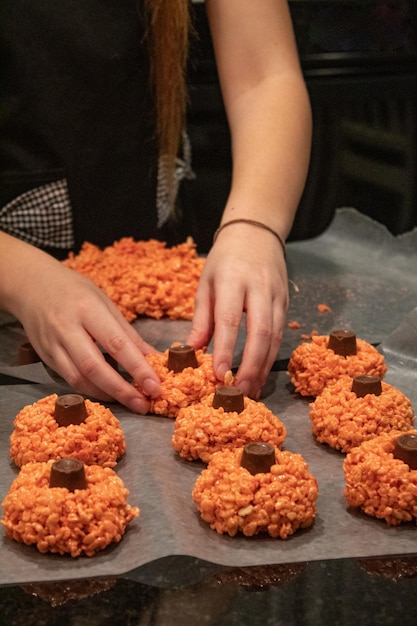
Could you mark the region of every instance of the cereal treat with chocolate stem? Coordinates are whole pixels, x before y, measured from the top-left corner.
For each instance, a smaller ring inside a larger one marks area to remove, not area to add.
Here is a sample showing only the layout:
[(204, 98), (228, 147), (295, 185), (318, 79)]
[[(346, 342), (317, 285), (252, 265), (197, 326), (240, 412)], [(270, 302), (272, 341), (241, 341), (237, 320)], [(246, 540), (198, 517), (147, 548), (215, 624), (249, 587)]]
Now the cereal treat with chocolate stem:
[(414, 415), (413, 407), (407, 397), (394, 387), (382, 381), (379, 377), (362, 375), (353, 379), (348, 376), (343, 376), (331, 386), (325, 387), (321, 394), (311, 403), (309, 416), (312, 423), (312, 432), (320, 443), (324, 443), (345, 453), (362, 442), (373, 438), (383, 432), (388, 432), (393, 429), (407, 431), (413, 427)]
[(372, 345), (361, 339), (357, 338), (353, 332), (344, 330), (335, 330), (329, 336), (325, 335), (312, 336), (311, 341), (300, 344), (293, 352), (289, 361), (288, 368), (289, 375), (296, 392), (304, 396), (310, 396), (317, 397), (323, 390), (325, 386), (332, 384), (342, 376), (347, 375), (353, 378), (360, 375), (371, 375), (383, 378), (387, 369), (383, 356)]
[[(200, 399), (213, 392), (221, 382), (216, 377), (213, 370), (211, 354), (206, 354), (204, 350), (195, 350), (191, 347), (183, 344), (174, 343), (170, 348), (162, 353), (151, 353), (146, 355), (146, 359), (160, 377), (161, 383), (161, 394), (156, 398), (150, 399), (150, 413), (175, 418), (179, 410), (200, 401)], [(230, 371), (227, 384), (231, 383), (233, 378)]]
[(119, 421), (109, 409), (97, 402), (93, 402), (77, 394), (68, 394), (61, 396), (53, 394), (21, 409), (14, 421), (14, 429), (10, 437), (10, 457), (18, 467), (30, 462), (45, 462), (51, 459), (55, 460), (64, 457), (76, 458), (89, 465), (94, 464), (111, 467), (115, 466), (118, 460), (124, 453), (126, 449), (125, 437)]
[(406, 433), (397, 430), (393, 430), (388, 433), (384, 433), (373, 439), (364, 442), (359, 446), (352, 449), (345, 458), (343, 467), (346, 483), (344, 494), (349, 506), (360, 508), (365, 514), (384, 520), (390, 525), (396, 526), (404, 522), (417, 521), (417, 430), (411, 430)]
[(232, 448), (241, 447), (251, 441), (260, 441), (268, 443), (274, 446), (281, 447), (286, 435), (286, 429), (277, 416), (261, 402), (256, 401), (244, 396), (239, 388), (231, 386), (221, 386), (216, 388), (215, 392), (203, 398), (200, 402), (179, 410), (176, 418), (172, 440), (173, 447), (181, 457), (191, 461), (197, 459), (208, 462), (212, 454), (225, 448)]
[(286, 451), (282, 451), (264, 442), (249, 442), (244, 448), (226, 449), (213, 454), (208, 464), (196, 481), (192, 494), (202, 518), (207, 523), (220, 534), (226, 533), (233, 537), (239, 532), (246, 536), (252, 536), (262, 533), (267, 533), (272, 537), (285, 539), (299, 529), (308, 528), (313, 524), (316, 513), (316, 502), (318, 495), (318, 487), (316, 479), (308, 470), (308, 466), (301, 455)]
[(1, 521), (6, 530), (6, 535), (19, 542), (35, 546), (42, 553), (70, 554), (73, 558), (81, 555), (92, 556), (112, 543), (120, 541), (128, 525), (140, 512), (139, 508), (130, 506), (126, 500), (129, 493), (122, 481), (111, 468), (94, 465), (87, 466), (77, 459), (67, 458), (54, 461), (28, 463), (22, 467), (2, 503), (4, 514)]

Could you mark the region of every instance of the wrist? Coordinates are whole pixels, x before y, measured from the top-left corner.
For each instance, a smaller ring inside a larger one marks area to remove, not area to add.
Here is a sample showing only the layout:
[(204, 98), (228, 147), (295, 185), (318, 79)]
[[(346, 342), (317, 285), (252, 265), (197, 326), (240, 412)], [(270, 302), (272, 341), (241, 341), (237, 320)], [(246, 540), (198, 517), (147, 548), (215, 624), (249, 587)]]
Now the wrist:
[(275, 237), (279, 244), (281, 248), (283, 253), (284, 259), (286, 258), (286, 252), (285, 241), (283, 237), (275, 230), (267, 224), (263, 222), (247, 218), (236, 218), (232, 219), (229, 219), (223, 222), (223, 223), (215, 232), (213, 238), (213, 246), (221, 231), (227, 227), (232, 227), (236, 224), (247, 224), (255, 228), (259, 228), (269, 232)]

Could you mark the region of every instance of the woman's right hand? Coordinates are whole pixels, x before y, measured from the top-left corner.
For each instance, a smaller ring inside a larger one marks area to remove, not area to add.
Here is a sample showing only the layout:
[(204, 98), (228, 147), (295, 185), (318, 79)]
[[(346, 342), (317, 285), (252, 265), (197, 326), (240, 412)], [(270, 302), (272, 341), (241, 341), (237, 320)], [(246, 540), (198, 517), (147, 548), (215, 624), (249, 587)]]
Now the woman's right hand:
[[(158, 376), (145, 359), (145, 355), (155, 350), (143, 340), (104, 293), (89, 279), (66, 267), (52, 257), (28, 244), (0, 232), (0, 306), (15, 316), (22, 324), (29, 340), (42, 360), (65, 379), (71, 387), (83, 394), (101, 400), (115, 400), (137, 413), (145, 414), (150, 406), (147, 397), (156, 397), (160, 391), (160, 382)], [(132, 376), (135, 386), (127, 381), (107, 362), (98, 345)]]

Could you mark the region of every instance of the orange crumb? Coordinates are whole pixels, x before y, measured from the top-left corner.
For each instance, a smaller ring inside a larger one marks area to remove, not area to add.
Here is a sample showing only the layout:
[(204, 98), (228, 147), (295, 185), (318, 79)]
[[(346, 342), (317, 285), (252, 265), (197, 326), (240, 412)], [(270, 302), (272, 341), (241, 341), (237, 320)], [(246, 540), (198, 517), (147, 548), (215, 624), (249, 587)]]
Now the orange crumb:
[(332, 312), (332, 309), (327, 305), (322, 303), (317, 305), (317, 310), (320, 312)]
[(288, 325), (288, 328), (296, 329), (300, 328), (300, 323), (297, 321), (293, 320), (293, 321), (288, 322), (287, 327)]

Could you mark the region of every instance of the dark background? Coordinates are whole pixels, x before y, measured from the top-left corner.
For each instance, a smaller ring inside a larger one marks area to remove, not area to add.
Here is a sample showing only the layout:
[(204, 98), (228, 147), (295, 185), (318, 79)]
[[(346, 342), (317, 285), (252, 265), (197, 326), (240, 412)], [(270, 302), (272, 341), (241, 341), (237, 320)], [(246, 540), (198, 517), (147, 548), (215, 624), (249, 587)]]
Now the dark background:
[[(411, 230), (417, 223), (417, 4), (414, 0), (289, 0), (302, 65), (312, 104), (314, 129), (310, 169), (305, 189), (289, 240), (308, 239), (319, 234), (329, 225), (336, 207), (351, 206), (384, 224), (394, 235)], [(192, 232), (201, 253), (208, 250), (228, 194), (231, 168), (228, 130), (219, 87), (204, 5), (197, 3), (194, 7), (198, 37), (194, 40), (189, 71), (190, 95), (188, 126), (193, 148), (193, 165), (197, 179), (185, 185), (183, 199), (185, 212), (193, 218)]]

